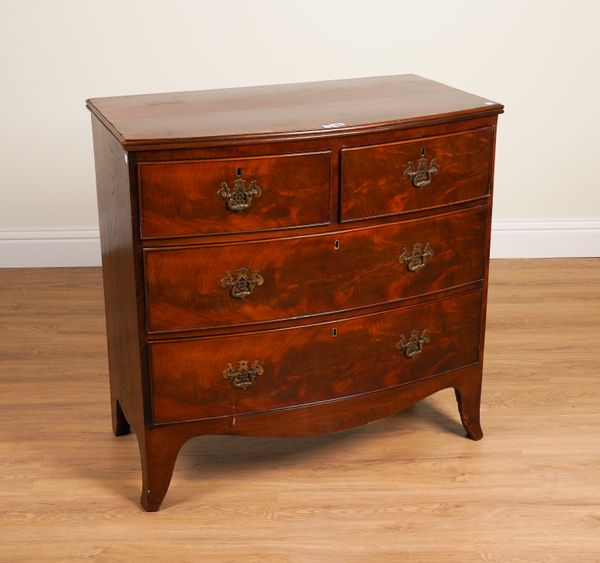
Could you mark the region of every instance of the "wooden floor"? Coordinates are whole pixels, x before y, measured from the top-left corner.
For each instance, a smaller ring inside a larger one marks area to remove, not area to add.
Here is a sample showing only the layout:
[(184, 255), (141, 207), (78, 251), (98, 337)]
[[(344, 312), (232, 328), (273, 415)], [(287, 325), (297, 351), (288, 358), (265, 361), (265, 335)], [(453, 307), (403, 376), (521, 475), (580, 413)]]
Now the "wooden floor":
[(492, 265), (482, 416), (485, 437), (480, 443), (464, 439), (452, 391), (447, 389), (397, 416), (348, 432), (307, 439), (267, 439), (224, 437), (202, 437), (188, 443), (180, 454), (169, 494), (160, 513), (144, 513), (138, 506), (140, 471), (135, 436), (113, 437), (110, 424), (101, 278), (99, 269), (0, 270), (0, 561), (181, 561), (436, 562), (453, 561), (600, 562), (600, 260), (494, 261)]

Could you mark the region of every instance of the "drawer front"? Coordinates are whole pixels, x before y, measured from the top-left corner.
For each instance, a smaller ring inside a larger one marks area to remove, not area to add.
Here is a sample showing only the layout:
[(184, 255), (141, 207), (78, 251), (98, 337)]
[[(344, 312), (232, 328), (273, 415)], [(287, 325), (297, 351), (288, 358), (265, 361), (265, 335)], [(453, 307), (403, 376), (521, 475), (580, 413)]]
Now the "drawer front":
[(142, 234), (143, 238), (187, 236), (220, 233), (251, 232), (330, 223), (330, 199), (331, 169), (329, 152), (314, 153), (247, 158), (175, 162), (143, 163), (139, 165)]
[(340, 398), (387, 388), (428, 377), (478, 362), (481, 303), (481, 291), (426, 304), (373, 314), (342, 321), (324, 323), (285, 330), (149, 344), (153, 418), (156, 423), (249, 413)]
[(390, 302), (483, 279), (487, 206), (435, 217), (343, 232), (226, 245), (150, 250), (145, 251), (148, 331), (155, 332), (240, 325), (307, 316)]
[(492, 146), (492, 128), (488, 127), (470, 132), (381, 145), (343, 149), (342, 154), (342, 180), (341, 213), (342, 221), (399, 214), (405, 212), (435, 207), (473, 199), (489, 193)]

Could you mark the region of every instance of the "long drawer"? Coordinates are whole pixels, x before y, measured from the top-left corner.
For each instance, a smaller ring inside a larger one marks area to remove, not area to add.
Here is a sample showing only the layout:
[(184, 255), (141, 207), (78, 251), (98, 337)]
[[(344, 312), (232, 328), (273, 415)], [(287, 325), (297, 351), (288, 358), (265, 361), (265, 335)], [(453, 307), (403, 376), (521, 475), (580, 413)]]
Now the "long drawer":
[(145, 251), (147, 318), (148, 331), (158, 332), (242, 325), (302, 317), (390, 302), (446, 289), (482, 279), (484, 274), (486, 205), (462, 211), (421, 219), (333, 233), (231, 244), (217, 244), (198, 247), (149, 249)]
[(362, 316), (350, 319), (282, 330), (166, 342), (149, 343), (153, 419), (156, 423), (198, 419), (261, 411), (345, 397), (391, 387), (478, 362), (481, 303), (481, 290), (425, 304)]
[(342, 150), (342, 165), (341, 220), (345, 221), (399, 214), (420, 209), (427, 209), (483, 197), (489, 193), (493, 138), (492, 128), (488, 127), (471, 131), (400, 142), (349, 148)]
[(170, 162), (151, 162), (139, 164), (138, 173), (140, 188), (141, 229), (143, 238), (172, 237), (224, 233), (253, 232), (330, 223), (330, 188), (331, 174), (330, 151), (310, 153)]

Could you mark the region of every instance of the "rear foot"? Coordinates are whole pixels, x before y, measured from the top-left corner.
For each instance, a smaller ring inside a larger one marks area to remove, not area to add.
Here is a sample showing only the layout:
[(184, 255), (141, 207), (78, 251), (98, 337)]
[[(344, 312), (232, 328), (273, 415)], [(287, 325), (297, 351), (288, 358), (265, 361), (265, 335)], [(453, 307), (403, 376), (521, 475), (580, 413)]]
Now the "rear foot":
[(112, 426), (115, 436), (120, 436), (128, 434), (130, 431), (130, 426), (121, 408), (120, 404), (118, 400), (114, 399), (112, 402)]
[(481, 382), (479, 381), (475, 384), (464, 384), (455, 388), (455, 392), (462, 423), (468, 437), (474, 440), (479, 440), (484, 436), (480, 424), (480, 408)]

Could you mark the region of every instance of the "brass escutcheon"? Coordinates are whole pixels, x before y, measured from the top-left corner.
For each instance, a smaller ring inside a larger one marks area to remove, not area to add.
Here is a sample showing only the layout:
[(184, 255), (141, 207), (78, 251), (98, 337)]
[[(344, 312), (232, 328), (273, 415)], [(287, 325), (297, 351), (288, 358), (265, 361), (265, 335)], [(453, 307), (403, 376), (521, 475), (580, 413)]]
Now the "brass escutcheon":
[(422, 353), (424, 345), (430, 342), (430, 338), (426, 330), (423, 330), (419, 336), (419, 330), (412, 330), (408, 339), (402, 334), (400, 341), (397, 342), (396, 347), (404, 352), (405, 356), (409, 358), (412, 358)]
[(220, 283), (221, 287), (225, 288), (230, 290), (230, 295), (235, 298), (239, 299), (243, 299), (251, 295), (255, 287), (263, 284), (264, 280), (257, 269), (250, 274), (249, 273), (249, 268), (244, 267), (237, 269), (235, 277), (228, 270), (225, 274)]
[(222, 375), (223, 379), (229, 380), (235, 389), (245, 389), (251, 385), (256, 377), (261, 375), (264, 373), (264, 369), (257, 360), (251, 363), (247, 360), (240, 360), (236, 370), (230, 362), (229, 362)]

